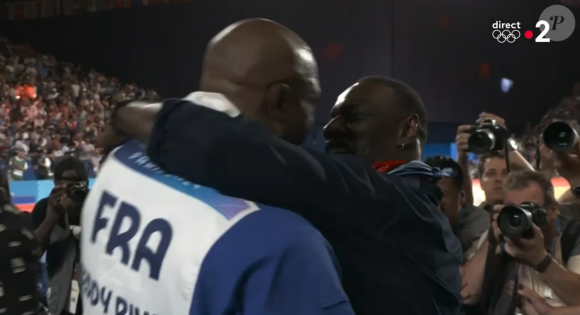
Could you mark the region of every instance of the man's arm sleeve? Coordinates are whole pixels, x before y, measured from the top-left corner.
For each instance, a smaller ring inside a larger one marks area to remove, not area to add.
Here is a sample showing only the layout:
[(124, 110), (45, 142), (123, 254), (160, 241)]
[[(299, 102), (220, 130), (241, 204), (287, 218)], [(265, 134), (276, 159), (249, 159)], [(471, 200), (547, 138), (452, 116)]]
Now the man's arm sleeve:
[(368, 194), (368, 179), (363, 178), (364, 184), (358, 182), (357, 174), (367, 175), (359, 170), (366, 166), (358, 158), (344, 155), (334, 156), (308, 151), (271, 135), (257, 122), (241, 117), (232, 118), (223, 113), (186, 102), (180, 102), (175, 104), (165, 103), (159, 113), (149, 142), (148, 151), (150, 158), (167, 172), (177, 175), (194, 183), (214, 188), (228, 195), (297, 211), (306, 216), (312, 211), (320, 212), (326, 209), (333, 209), (335, 215), (342, 208), (357, 194)]
[(354, 315), (351, 305), (341, 286), (341, 282), (338, 275), (337, 266), (333, 260), (332, 251), (329, 246), (319, 234), (315, 234), (314, 237), (305, 237), (289, 246), (277, 255), (260, 264), (259, 268), (253, 269), (244, 286), (243, 293), (244, 314), (311, 315), (319, 314), (330, 315)]

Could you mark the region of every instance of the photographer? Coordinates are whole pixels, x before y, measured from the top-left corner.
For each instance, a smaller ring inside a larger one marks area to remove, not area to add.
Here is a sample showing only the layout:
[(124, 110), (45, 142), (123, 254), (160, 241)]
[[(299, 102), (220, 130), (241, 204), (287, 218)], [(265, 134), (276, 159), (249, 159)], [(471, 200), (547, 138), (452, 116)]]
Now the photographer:
[[(492, 217), (493, 234), (485, 240), (473, 260), (467, 263), (464, 280), (468, 283), (466, 290), (472, 297), (468, 304), (476, 301), (484, 280), (484, 268), (488, 250), (493, 250), (500, 262), (502, 257), (509, 257), (501, 268), (493, 267), (499, 274), (503, 274), (503, 278), (496, 278), (496, 273), (490, 275), (493, 279), (490, 292), (497, 299), (490, 303), (487, 311), (491, 314), (506, 315), (513, 300), (505, 289), (506, 282), (519, 276), (519, 282), (537, 292), (553, 306), (580, 306), (580, 245), (578, 234), (571, 233), (569, 227), (573, 228), (575, 224), (563, 217), (559, 216), (559, 209), (551, 182), (538, 172), (525, 170), (510, 174), (504, 186), (504, 203), (509, 206), (495, 205)], [(529, 228), (522, 229), (529, 223)]]
[[(506, 163), (505, 154), (499, 150), (489, 150), (485, 153), (480, 155), (477, 168), (480, 180), (480, 185), (485, 194), (486, 201), (478, 206), (490, 212), (494, 205), (502, 203), (503, 193), (502, 195), (503, 184), (507, 178), (508, 170)], [(478, 127), (471, 125), (463, 125), (458, 127), (456, 139), (457, 155), (457, 161), (463, 170), (466, 195), (465, 205), (473, 205), (474, 200), (472, 190), (472, 180), (469, 172), (468, 159), (470, 152), (470, 148), (469, 141), (470, 137)], [(517, 144), (513, 141), (509, 139), (507, 148), (509, 156), (510, 167), (515, 170), (533, 170), (533, 168), (517, 150)], [(476, 121), (479, 126), (488, 121), (494, 121), (496, 125), (506, 129), (505, 119), (490, 113), (482, 113)], [(502, 142), (503, 138), (496, 141)]]
[(42, 247), (46, 252), (46, 266), (49, 283), (48, 303), (51, 314), (82, 314), (80, 303), (70, 301), (78, 301), (79, 295), (79, 287), (76, 278), (76, 272), (79, 254), (80, 216), (82, 205), (87, 193), (88, 177), (85, 165), (77, 158), (67, 157), (55, 165), (54, 179), (55, 187), (48, 198), (41, 199), (35, 206), (31, 216), (35, 230), (34, 234)]
[(552, 152), (541, 140), (540, 150), (541, 158), (540, 169), (549, 179), (556, 173), (566, 180), (571, 187), (562, 195), (558, 199), (560, 211), (563, 216), (575, 219), (580, 219), (580, 143), (577, 143), (573, 154), (569, 154), (565, 152)]
[(475, 253), (477, 249), (477, 244), (482, 234), (489, 229), (490, 224), (489, 213), (482, 209), (477, 207), (465, 207), (464, 175), (461, 168), (458, 163), (449, 157), (441, 156), (426, 158), (425, 163), (432, 167), (442, 169), (450, 169), (454, 171), (455, 176), (451, 178), (443, 178), (438, 181), (438, 185), (441, 189), (443, 193), (440, 205), (440, 209), (447, 218), (455, 234), (460, 240), (464, 256), (464, 262), (468, 261)]
[(1, 173), (0, 178), (0, 314), (39, 314), (41, 310), (37, 292), (37, 281), (40, 270), (40, 260), (41, 252), (32, 234), (28, 218), (11, 204), (9, 185), (5, 174)]

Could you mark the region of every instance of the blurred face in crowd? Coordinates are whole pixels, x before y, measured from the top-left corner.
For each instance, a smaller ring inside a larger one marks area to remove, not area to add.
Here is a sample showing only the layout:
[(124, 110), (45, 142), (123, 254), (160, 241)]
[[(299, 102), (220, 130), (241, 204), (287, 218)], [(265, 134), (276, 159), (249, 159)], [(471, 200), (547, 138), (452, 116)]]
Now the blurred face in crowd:
[(465, 191), (455, 183), (454, 179), (450, 178), (443, 178), (439, 180), (438, 185), (441, 189), (443, 193), (443, 196), (440, 203), (440, 208), (444, 214), (449, 220), (450, 223), (453, 228), (456, 226), (462, 206), (465, 201)]
[(376, 162), (402, 159), (397, 155), (401, 150), (397, 148), (402, 129), (402, 122), (406, 119), (399, 113), (397, 97), (393, 89), (383, 84), (371, 81), (360, 81), (343, 92), (338, 98), (330, 113), (330, 121), (324, 128), (323, 134), (327, 141), (326, 148), (327, 153), (352, 154), (368, 159), (372, 162)]
[(54, 182), (55, 186), (64, 185), (68, 185), (76, 183), (79, 181), (78, 178), (77, 172), (73, 170), (68, 170), (64, 172), (63, 171), (62, 176), (58, 177), (60, 178), (55, 178)]
[(549, 242), (556, 236), (555, 229), (556, 229), (555, 225), (556, 219), (559, 213), (558, 204), (550, 205), (546, 205), (545, 195), (540, 185), (532, 181), (528, 187), (520, 189), (506, 189), (504, 196), (504, 205), (519, 205), (525, 202), (532, 202), (543, 207), (547, 212), (549, 224), (541, 230), (543, 231), (545, 242)]
[(486, 202), (493, 204), (501, 203), (503, 199), (503, 187), (508, 175), (505, 159), (497, 157), (492, 157), (485, 160), (483, 167), (483, 173), (480, 177), (480, 182), (481, 188), (484, 192), (486, 197)]

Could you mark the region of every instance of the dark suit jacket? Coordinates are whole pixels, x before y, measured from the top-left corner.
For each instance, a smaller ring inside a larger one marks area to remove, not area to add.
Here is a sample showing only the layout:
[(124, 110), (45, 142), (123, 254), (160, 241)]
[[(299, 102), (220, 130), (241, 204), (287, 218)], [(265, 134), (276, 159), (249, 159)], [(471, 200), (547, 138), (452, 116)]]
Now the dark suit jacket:
[(214, 188), (225, 194), (295, 211), (309, 220), (330, 242), (342, 267), (343, 284), (357, 315), (416, 315), (459, 314), (461, 281), (459, 267), (462, 259), (461, 245), (437, 206), (439, 190), (435, 184), (393, 176), (375, 171), (368, 162), (350, 155), (329, 155), (304, 149), (269, 134), (259, 123), (240, 116), (232, 118), (220, 112), (179, 100), (170, 100), (165, 102), (158, 116), (148, 148), (149, 157), (166, 171), (198, 184)]

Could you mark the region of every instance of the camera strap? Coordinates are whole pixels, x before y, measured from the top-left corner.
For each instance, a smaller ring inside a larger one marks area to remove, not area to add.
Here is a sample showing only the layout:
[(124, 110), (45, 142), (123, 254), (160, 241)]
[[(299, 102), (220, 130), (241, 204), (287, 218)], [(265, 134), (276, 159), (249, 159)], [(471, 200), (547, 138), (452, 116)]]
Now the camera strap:
[[(516, 273), (514, 279), (514, 289), (512, 293), (512, 298), (508, 309), (505, 315), (514, 315), (518, 306), (520, 305), (520, 299), (518, 291), (520, 284), (520, 264), (516, 262)], [(556, 221), (557, 232), (557, 236), (561, 235), (562, 228), (562, 224), (560, 218), (557, 218)], [(556, 247), (556, 242), (558, 238), (556, 238), (552, 241), (548, 251), (553, 254)], [(502, 256), (507, 257), (504, 253)], [(504, 251), (502, 247), (502, 254)], [(504, 244), (500, 245), (504, 247)]]
[(488, 251), (485, 264), (484, 271), (484, 275), (481, 293), (482, 291), (481, 305), (483, 309), (483, 313), (487, 314), (492, 311), (492, 307), (496, 304), (496, 299), (492, 296), (493, 290), (493, 280), (495, 271), (494, 268), (494, 260), (495, 252), (497, 245), (493, 236), (494, 235), (493, 226), (488, 231)]
[[(499, 261), (496, 262), (496, 249), (502, 245), (494, 240), (493, 233), (493, 229), (491, 226), (488, 235), (489, 246), (485, 264), (484, 275), (481, 293), (482, 293), (481, 306), (484, 314), (489, 315), (493, 315), (496, 307), (502, 295), (505, 294), (505, 285), (510, 275), (509, 270), (511, 269), (508, 265), (517, 263), (510, 256), (503, 254), (498, 257)], [(518, 300), (517, 292), (515, 292), (506, 315), (514, 315)], [(516, 275), (514, 279), (516, 286), (519, 286), (518, 265), (516, 264)]]
[(514, 280), (514, 288), (512, 294), (512, 298), (507, 313), (506, 311), (506, 315), (513, 315), (516, 313), (516, 309), (519, 304), (519, 294), (518, 292), (520, 284), (519, 281), (519, 270), (520, 264), (516, 262), (516, 274)]

